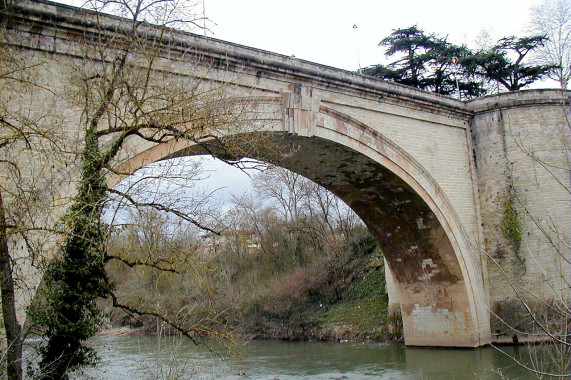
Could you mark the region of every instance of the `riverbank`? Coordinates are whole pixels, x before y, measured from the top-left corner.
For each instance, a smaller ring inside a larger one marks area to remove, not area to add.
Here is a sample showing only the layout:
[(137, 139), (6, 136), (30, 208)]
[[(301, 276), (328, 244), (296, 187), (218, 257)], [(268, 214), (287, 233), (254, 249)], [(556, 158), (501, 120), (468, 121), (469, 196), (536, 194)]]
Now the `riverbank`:
[(306, 341), (326, 341), (377, 342), (393, 340), (399, 337), (389, 331), (387, 319), (387, 305), (388, 299), (384, 289), (384, 269), (382, 265), (382, 258), (376, 258), (370, 257), (367, 265), (362, 266), (345, 288), (341, 292), (340, 297), (333, 302), (325, 304), (308, 303), (298, 319), (300, 323), (294, 324), (270, 318), (259, 317), (255, 324), (247, 324), (246, 327), (255, 339), (273, 339), (293, 341), (301, 340)]
[[(389, 328), (387, 313), (388, 298), (386, 294), (383, 257), (374, 240), (365, 229), (354, 229), (331, 251), (293, 256), (289, 255), (276, 255), (260, 252), (239, 256), (232, 252), (203, 259), (206, 269), (197, 280), (196, 272), (192, 272), (193, 278), (185, 274), (157, 275), (150, 269), (139, 273), (120, 267), (109, 267), (112, 277), (131, 299), (135, 293), (141, 299), (148, 299), (147, 303), (162, 305), (162, 312), (180, 316), (189, 324), (195, 326), (206, 323), (204, 327), (212, 331), (250, 339), (266, 339), (292, 341), (320, 341), (375, 342), (388, 341), (401, 338), (402, 332)], [(110, 327), (138, 329), (137, 331), (117, 330), (122, 334), (170, 334), (169, 329), (156, 317), (131, 315), (102, 304), (103, 311), (108, 317)], [(155, 295), (151, 299), (145, 290)], [(188, 310), (188, 314), (181, 314), (180, 310)]]
[[(347, 284), (332, 302), (326, 302), (322, 299), (307, 300), (294, 312), (276, 319), (276, 315), (263, 310), (241, 319), (229, 312), (224, 315), (226, 326), (237, 338), (252, 339), (296, 341), (378, 342), (400, 340), (402, 332), (390, 332), (387, 320), (387, 298), (384, 285), (384, 270), (382, 256), (371, 254), (357, 266), (358, 270), (347, 280)], [(108, 329), (102, 331), (99, 335), (156, 335), (160, 333), (169, 333), (169, 330), (159, 326), (157, 320), (152, 317), (136, 317), (124, 315), (116, 315)]]

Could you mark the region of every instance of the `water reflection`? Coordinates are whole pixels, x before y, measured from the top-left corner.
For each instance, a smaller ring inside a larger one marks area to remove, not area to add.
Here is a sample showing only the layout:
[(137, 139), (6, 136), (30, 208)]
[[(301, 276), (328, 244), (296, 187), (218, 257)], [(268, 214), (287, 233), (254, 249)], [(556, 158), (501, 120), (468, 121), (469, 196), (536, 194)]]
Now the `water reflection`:
[[(95, 337), (91, 343), (101, 357), (100, 366), (88, 370), (74, 378), (115, 379), (275, 379), (380, 379), (403, 380), (427, 380), (500, 379), (492, 370), (499, 368), (512, 378), (526, 378), (525, 372), (515, 365), (505, 356), (491, 348), (468, 350), (406, 348), (399, 344), (349, 344), (310, 342), (251, 341), (241, 346), (241, 355), (225, 361), (203, 349), (195, 347), (188, 341), (181, 338), (162, 338), (137, 336)], [(515, 350), (511, 347), (507, 347), (510, 354)]]
[[(406, 348), (406, 367), (409, 372), (428, 376), (435, 379), (496, 379), (500, 378), (496, 373), (499, 368), (505, 374), (509, 373), (514, 378), (526, 375), (524, 371), (518, 367), (506, 356), (492, 348), (487, 348), (472, 350), (434, 349)], [(514, 347), (508, 347), (504, 349), (513, 355)]]

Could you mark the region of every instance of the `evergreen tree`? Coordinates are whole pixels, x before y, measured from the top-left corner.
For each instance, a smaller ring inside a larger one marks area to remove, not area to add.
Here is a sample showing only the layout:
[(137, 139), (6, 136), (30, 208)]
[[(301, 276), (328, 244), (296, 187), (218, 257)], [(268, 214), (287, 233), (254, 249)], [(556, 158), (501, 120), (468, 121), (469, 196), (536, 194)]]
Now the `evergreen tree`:
[[(430, 59), (430, 50), (435, 46), (434, 35), (426, 36), (424, 31), (415, 26), (407, 28), (394, 30), (392, 34), (381, 41), (379, 45), (387, 48), (385, 55), (391, 57), (399, 54), (403, 56), (385, 67), (379, 67), (384, 79), (392, 80), (398, 83), (424, 89), (427, 85), (425, 81), (425, 77), (427, 72), (427, 64)], [(369, 73), (366, 68), (365, 73), (374, 75), (374, 71)]]
[(457, 46), (433, 34), (427, 35), (415, 25), (408, 28), (394, 30), (390, 35), (382, 40), (378, 45), (388, 48), (384, 54), (388, 57), (399, 56), (396, 60), (387, 65), (374, 65), (362, 70), (363, 73), (398, 83), (445, 95), (454, 95), (460, 91), (463, 97), (473, 97), (482, 95), (485, 91), (480, 83), (473, 80), (474, 76), (464, 70), (461, 59), (472, 53), (464, 46)]
[[(524, 58), (532, 51), (542, 46), (547, 38), (543, 36), (519, 37), (511, 36), (499, 40), (498, 43), (488, 50), (480, 51), (464, 58), (463, 63), (467, 71), (488, 81), (495, 82), (501, 85), (508, 91), (516, 91), (546, 76), (553, 68), (553, 66), (539, 65), (525, 65), (523, 62)], [(515, 60), (511, 60), (511, 56), (515, 56)]]

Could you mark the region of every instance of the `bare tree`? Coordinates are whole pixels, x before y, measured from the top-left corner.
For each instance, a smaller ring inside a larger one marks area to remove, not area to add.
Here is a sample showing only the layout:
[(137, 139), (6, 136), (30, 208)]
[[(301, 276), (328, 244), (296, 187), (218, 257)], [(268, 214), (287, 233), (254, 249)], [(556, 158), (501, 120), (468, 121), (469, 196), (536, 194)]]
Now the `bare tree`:
[(531, 9), (530, 26), (531, 31), (535, 34), (539, 34), (547, 37), (547, 41), (536, 51), (535, 59), (538, 64), (542, 65), (555, 67), (549, 75), (550, 78), (556, 80), (563, 89), (567, 88), (571, 73), (571, 3), (567, 0), (544, 0), (539, 4)]
[(298, 223), (302, 217), (302, 213), (300, 209), (306, 201), (303, 199), (307, 197), (307, 191), (306, 186), (308, 182), (303, 177), (298, 174), (282, 168), (276, 167), (272, 167), (271, 169), (263, 172), (256, 176), (254, 183), (257, 192), (263, 199), (267, 199), (279, 205), (279, 211), (283, 219), (287, 223)]
[[(95, 303), (98, 298), (111, 298), (114, 305), (133, 313), (153, 314), (197, 342), (209, 333), (199, 326), (183, 326), (168, 316), (123, 301), (115, 295), (104, 266), (106, 262), (118, 260), (129, 265), (152, 266), (154, 257), (145, 260), (109, 255), (106, 250), (107, 226), (101, 219), (110, 193), (137, 208), (151, 208), (171, 214), (199, 228), (210, 230), (190, 209), (180, 210), (180, 202), (138, 198), (132, 192), (107, 188), (106, 181), (110, 175), (128, 175), (115, 169), (129, 156), (131, 149), (139, 143), (151, 146), (175, 139), (183, 139), (202, 147), (203, 151), (223, 154), (230, 159), (244, 155), (244, 139), (236, 143), (224, 136), (254, 131), (245, 101), (228, 100), (233, 92), (232, 78), (200, 79), (210, 77), (210, 63), (202, 57), (196, 57), (195, 72), (187, 76), (172, 76), (158, 68), (160, 54), (172, 43), (170, 27), (194, 25), (196, 20), (186, 2), (171, 0), (150, 1), (145, 0), (93, 1), (89, 5), (97, 12), (83, 14), (93, 25), (80, 45), (82, 49), (75, 58), (64, 57), (70, 82), (60, 90), (41, 88), (42, 97), (52, 99), (66, 114), (59, 118), (52, 114), (48, 119), (54, 128), (60, 125), (76, 125), (75, 148), (70, 150), (68, 159), (59, 161), (53, 170), (59, 173), (62, 166), (70, 166), (62, 172), (78, 176), (77, 187), (68, 203), (67, 212), (57, 226), (61, 233), (58, 256), (46, 266), (44, 300), (31, 314), (44, 329), (40, 332), (45, 338), (38, 376), (44, 379), (66, 379), (68, 372), (94, 360), (93, 353), (83, 343), (98, 330), (100, 314)], [(117, 30), (107, 30), (102, 11), (111, 11), (128, 19), (116, 19)], [(18, 132), (21, 124), (12, 123), (2, 114), (2, 125), (17, 125), (9, 131)], [(39, 182), (46, 178), (27, 173), (26, 178), (35, 179)], [(43, 225), (56, 224), (57, 220), (49, 220)], [(168, 265), (158, 268), (169, 271)], [(8, 144), (3, 137), (1, 146)], [(30, 96), (27, 103), (34, 105)]]
[(13, 272), (11, 258), (9, 252), (7, 232), (7, 224), (0, 190), (0, 266), (2, 270), (1, 277), (2, 313), (4, 330), (6, 334), (7, 345), (5, 358), (6, 362), (6, 375), (8, 379), (21, 379), (22, 375), (22, 340), (21, 327), (17, 319)]
[[(54, 126), (44, 122), (50, 111), (34, 112), (35, 93), (44, 90), (38, 75), (45, 61), (35, 56), (22, 57), (13, 45), (8, 31), (10, 22), (9, 13), (13, 10), (14, 2), (0, 2), (0, 258), (3, 331), (7, 346), (1, 357), (0, 377), (4, 368), (8, 379), (20, 379), (22, 375), (22, 345), (26, 333), (21, 326), (23, 316), (18, 306), (18, 298), (26, 298), (36, 285), (21, 270), (27, 266), (37, 268), (42, 264), (43, 254), (53, 236), (54, 228), (46, 227), (54, 222), (50, 215), (54, 209), (48, 200), (55, 197), (54, 175), (61, 167), (60, 163), (71, 157), (65, 153), (65, 139)], [(31, 168), (26, 162), (40, 158), (46, 163), (44, 167)], [(16, 247), (16, 241), (21, 243)]]

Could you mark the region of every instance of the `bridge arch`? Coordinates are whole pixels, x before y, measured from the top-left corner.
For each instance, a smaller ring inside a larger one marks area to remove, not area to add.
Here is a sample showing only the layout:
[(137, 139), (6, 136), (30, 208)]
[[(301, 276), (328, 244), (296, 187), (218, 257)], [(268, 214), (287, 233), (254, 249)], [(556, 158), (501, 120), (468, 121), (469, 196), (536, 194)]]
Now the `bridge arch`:
[[(272, 115), (282, 114), (278, 128), (272, 127), (254, 133), (271, 133), (272, 147), (295, 148), (292, 154), (281, 157), (276, 155), (273, 163), (298, 173), (323, 186), (345, 201), (363, 220), (380, 245), (397, 286), (404, 330), (405, 343), (410, 346), (476, 347), (486, 344), (490, 336), (490, 327), (482, 276), (475, 262), (473, 248), (452, 205), (434, 179), (414, 158), (380, 132), (346, 115), (302, 98), (300, 94), (285, 93), (281, 101), (275, 97), (257, 98), (255, 107), (273, 110)], [(116, 173), (131, 173), (152, 162), (180, 156), (202, 154), (204, 150), (188, 141), (172, 140), (140, 152), (119, 165)], [(260, 146), (248, 158), (267, 160), (272, 155)], [(122, 177), (114, 176), (107, 181), (110, 186), (117, 184)], [(250, 142), (257, 140), (249, 137)]]
[[(281, 163), (333, 189), (361, 214), (385, 250), (390, 266), (398, 281), (407, 345), (478, 346), (490, 338), (490, 310), (513, 310), (513, 300), (519, 298), (511, 285), (514, 278), (524, 293), (534, 294), (532, 302), (545, 303), (557, 298), (568, 304), (567, 286), (552, 286), (564, 282), (571, 268), (553, 244), (570, 223), (569, 209), (560, 205), (569, 203), (568, 190), (563, 185), (569, 172), (536, 171), (537, 158), (553, 167), (568, 167), (566, 146), (552, 143), (569, 140), (568, 115), (569, 93), (558, 90), (538, 90), (509, 93), (462, 102), (361, 75), (273, 53), (169, 29), (162, 43), (156, 70), (166, 77), (228, 84), (224, 89), (238, 96), (269, 96), (255, 101), (277, 127), (267, 126), (288, 144), (301, 145), (300, 152), (315, 156), (314, 167), (306, 169), (301, 158)], [(25, 116), (58, 126), (58, 134), (71, 142), (80, 135), (81, 116), (65, 103), (69, 89), (67, 66), (75, 66), (88, 57), (82, 51), (102, 35), (96, 18), (105, 23), (104, 36), (114, 38), (123, 24), (121, 19), (39, 0), (18, 1), (7, 32), (19, 56), (28, 61), (42, 62), (38, 91), (20, 92), (27, 100), (22, 103), (6, 92), (7, 106), (20, 110), (25, 103), (34, 105)], [(35, 184), (47, 181), (49, 209), (40, 211), (34, 224), (50, 229), (63, 213), (74, 192), (77, 179), (77, 162), (62, 162), (50, 168), (35, 150), (17, 156)], [(523, 258), (513, 249), (500, 229), (506, 203), (515, 193), (525, 194), (525, 207), (519, 209), (527, 218), (522, 245), (531, 248)], [(150, 149), (151, 145), (129, 146), (122, 151), (126, 172), (170, 156), (193, 154), (191, 147), (179, 140)], [(18, 300), (21, 320), (41, 277), (25, 244), (13, 243), (27, 285)], [(538, 223), (548, 222), (557, 236), (544, 236)], [(150, 41), (164, 32), (147, 25)], [(42, 244), (55, 247), (59, 239), (41, 237)], [(51, 190), (51, 183), (59, 183), (61, 187)], [(495, 330), (494, 341), (501, 341)]]

